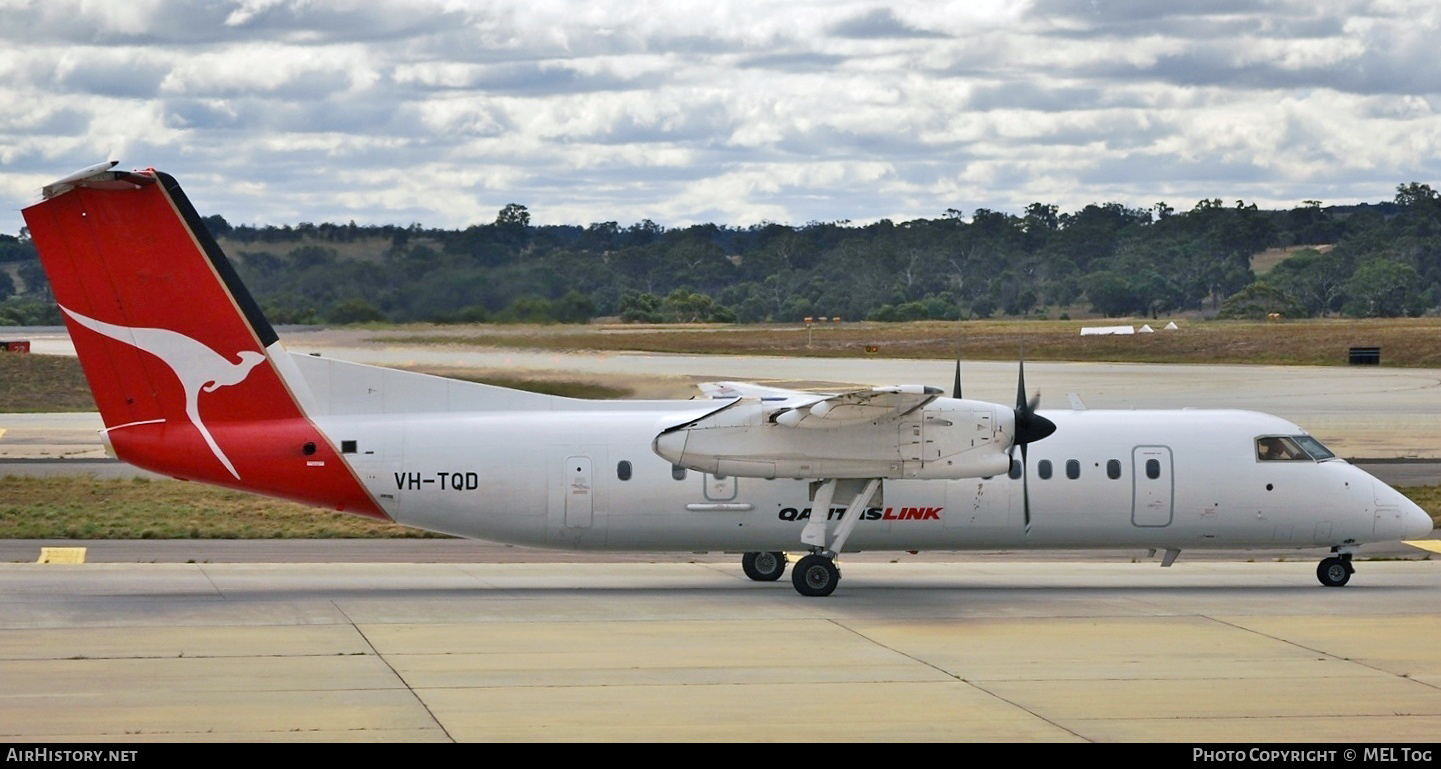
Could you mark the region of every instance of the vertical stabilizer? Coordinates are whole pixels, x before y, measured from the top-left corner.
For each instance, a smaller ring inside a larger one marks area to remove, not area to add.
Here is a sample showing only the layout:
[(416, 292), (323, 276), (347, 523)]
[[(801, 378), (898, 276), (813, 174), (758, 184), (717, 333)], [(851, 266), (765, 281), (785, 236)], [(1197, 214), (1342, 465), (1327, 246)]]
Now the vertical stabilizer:
[(301, 407), (309, 398), (302, 381), (283, 378), (273, 360), (283, 354), (274, 331), (174, 179), (160, 172), (117, 172), (98, 165), (45, 187), (46, 200), (23, 212), (104, 421), (109, 441), (121, 459), (160, 473), (273, 495), (375, 517), (386, 517)]

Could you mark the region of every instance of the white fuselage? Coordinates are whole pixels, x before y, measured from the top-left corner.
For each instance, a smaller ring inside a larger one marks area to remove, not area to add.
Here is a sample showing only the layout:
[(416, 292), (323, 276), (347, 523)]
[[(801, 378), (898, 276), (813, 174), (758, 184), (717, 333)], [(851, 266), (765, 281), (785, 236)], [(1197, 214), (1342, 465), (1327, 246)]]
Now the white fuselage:
[[(350, 394), (358, 367), (344, 363), (346, 376), (317, 375), (314, 359), (301, 364), (312, 384), (334, 385), (315, 422), (335, 445), (353, 447), (343, 456), (385, 511), (398, 523), (461, 536), (548, 547), (603, 550), (768, 551), (800, 549), (800, 532), (810, 518), (811, 485), (804, 479), (725, 477), (678, 468), (655, 454), (651, 443), (664, 426), (715, 407), (712, 401), (644, 402), (588, 402), (483, 388), (509, 402), (468, 411), (462, 402), (471, 395), (489, 404), (478, 385), (434, 384), (438, 389), (367, 406)], [(1055, 434), (1029, 447), (1030, 531), (1023, 524), (1022, 480), (1006, 476), (957, 480), (887, 480), (880, 501), (866, 511), (845, 547), (846, 551), (1131, 546), (1164, 549), (1220, 547), (1331, 547), (1423, 536), (1432, 528), (1429, 517), (1399, 493), (1342, 460), (1270, 462), (1257, 460), (1257, 436), (1302, 434), (1295, 424), (1264, 414), (1240, 411), (1090, 411), (1046, 412), (1057, 427)], [(405, 410), (436, 399), (449, 400), (449, 412)], [(840, 520), (842, 505), (831, 508), (830, 521)]]

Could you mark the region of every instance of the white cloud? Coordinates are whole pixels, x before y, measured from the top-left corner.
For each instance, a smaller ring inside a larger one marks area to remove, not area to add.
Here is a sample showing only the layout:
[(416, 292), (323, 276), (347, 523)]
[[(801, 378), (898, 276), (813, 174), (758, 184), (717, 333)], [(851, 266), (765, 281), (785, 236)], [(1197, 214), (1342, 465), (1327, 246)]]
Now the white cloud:
[[(952, 207), (1012, 210), (1038, 200), (1068, 208), (1111, 200), (1133, 205), (1213, 196), (1287, 205), (1311, 197), (1336, 202), (1388, 198), (1395, 184), (1441, 173), (1441, 62), (1434, 54), (1441, 12), (1432, 1), (1136, 0), (929, 3), (847, 0), (585, 3), (548, 0), (139, 0), (126, 2), (0, 0), (0, 189), (10, 196), (0, 231), (12, 232), (38, 184), (111, 154), (130, 166), (167, 165), (204, 209), (244, 222), (344, 219), (454, 226), (489, 220), (506, 202), (524, 202), (541, 223), (653, 219), (666, 225), (714, 219), (728, 223), (930, 217)], [(235, 171), (265, 168), (258, 180)]]

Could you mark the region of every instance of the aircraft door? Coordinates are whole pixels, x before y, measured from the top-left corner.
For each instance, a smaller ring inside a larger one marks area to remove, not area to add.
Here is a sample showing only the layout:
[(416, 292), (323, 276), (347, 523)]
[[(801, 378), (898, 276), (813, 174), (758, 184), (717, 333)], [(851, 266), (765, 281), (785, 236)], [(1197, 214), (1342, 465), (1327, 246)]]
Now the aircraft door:
[(1170, 448), (1162, 446), (1136, 446), (1133, 451), (1133, 503), (1132, 518), (1134, 526), (1157, 527), (1167, 526), (1172, 522), (1174, 503), (1174, 488), (1172, 458)]
[(420, 488), (419, 475), (413, 477), (404, 463), (403, 441), (404, 434), (400, 423), (393, 419), (381, 419), (358, 432), (339, 434), (337, 443), (343, 458), (383, 507), (399, 503), (403, 490)]
[(594, 504), (594, 491), (591, 458), (584, 456), (571, 456), (566, 459), (565, 472), (565, 504), (564, 519), (566, 528), (589, 528), (592, 523)]

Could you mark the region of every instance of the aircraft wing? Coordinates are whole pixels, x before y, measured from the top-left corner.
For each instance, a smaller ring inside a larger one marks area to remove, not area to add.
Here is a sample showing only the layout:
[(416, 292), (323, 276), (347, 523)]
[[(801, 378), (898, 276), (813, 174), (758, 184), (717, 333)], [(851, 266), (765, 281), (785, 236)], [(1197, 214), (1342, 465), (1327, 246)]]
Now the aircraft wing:
[(771, 422), (788, 427), (831, 428), (895, 416), (902, 416), (923, 407), (944, 393), (938, 388), (916, 385), (904, 385), (853, 390), (828, 396), (819, 396), (809, 403), (784, 405), (772, 412)]
[(893, 416), (902, 416), (926, 405), (944, 393), (937, 388), (914, 385), (861, 388), (838, 393), (814, 393), (743, 382), (726, 381), (699, 384), (698, 389), (711, 398), (747, 398), (761, 401), (769, 421), (786, 427), (831, 428)]
[(746, 382), (723, 381), (700, 383), (696, 385), (708, 398), (729, 398), (744, 397), (757, 398), (763, 401), (779, 401), (796, 400), (815, 401), (825, 397), (825, 394), (780, 388)]

